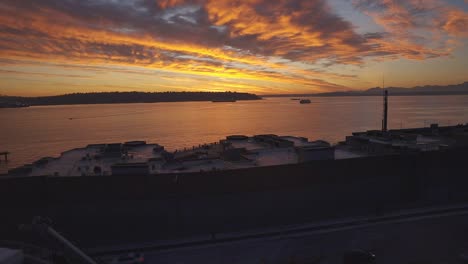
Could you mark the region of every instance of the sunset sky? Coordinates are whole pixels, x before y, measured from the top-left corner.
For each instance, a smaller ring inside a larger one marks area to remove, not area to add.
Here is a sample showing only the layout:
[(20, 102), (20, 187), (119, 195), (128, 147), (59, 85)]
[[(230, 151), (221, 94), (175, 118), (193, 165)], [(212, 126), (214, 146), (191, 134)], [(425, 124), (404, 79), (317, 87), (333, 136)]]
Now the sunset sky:
[(383, 74), (387, 85), (408, 87), (427, 84), (454, 84), (468, 81), (468, 0), (185, 0), (1, 0), (0, 5), (0, 94), (30, 96), (102, 91), (233, 91), (266, 94), (319, 92), (369, 88), (381, 85)]

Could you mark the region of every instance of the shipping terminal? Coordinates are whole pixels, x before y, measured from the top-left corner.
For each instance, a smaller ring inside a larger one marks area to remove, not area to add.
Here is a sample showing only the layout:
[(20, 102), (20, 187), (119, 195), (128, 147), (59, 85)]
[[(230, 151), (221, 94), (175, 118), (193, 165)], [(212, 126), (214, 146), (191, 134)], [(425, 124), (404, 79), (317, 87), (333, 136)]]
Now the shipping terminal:
[(170, 152), (158, 144), (149, 144), (144, 141), (131, 141), (123, 143), (110, 143), (92, 144), (82, 148), (73, 149), (62, 153), (59, 157), (44, 157), (34, 162), (8, 171), (9, 176), (96, 176), (125, 175), (147, 175), (193, 173), (209, 171), (220, 171), (304, 163), (312, 161), (362, 158), (374, 156), (399, 155), (431, 151), (437, 151), (465, 146), (468, 142), (468, 124), (441, 127), (437, 124), (432, 124), (428, 127), (410, 129), (388, 130), (388, 92), (384, 91), (384, 99), (382, 125), (381, 130), (374, 130), (354, 133), (343, 141), (333, 145), (323, 140), (310, 141), (306, 138), (295, 136), (280, 136), (273, 134), (265, 134), (249, 136), (243, 135), (232, 135), (213, 143), (199, 145)]
[[(30, 222), (37, 215), (52, 219), (55, 227), (91, 254), (98, 256), (136, 250), (150, 252), (160, 260), (169, 255), (168, 250), (191, 250), (191, 260), (213, 255), (222, 244), (239, 243), (239, 247), (261, 240), (265, 258), (274, 257), (268, 245), (274, 241), (313, 239), (314, 250), (320, 251), (320, 243), (328, 243), (319, 235), (331, 232), (337, 250), (356, 246), (383, 251), (388, 250), (391, 236), (379, 237), (375, 235), (391, 229), (381, 229), (381, 225), (388, 224), (395, 225), (394, 234), (407, 234), (420, 230), (442, 237), (436, 230), (459, 233), (461, 237), (449, 236), (449, 240), (457, 241), (466, 235), (467, 224), (450, 225), (461, 220), (461, 215), (468, 214), (468, 123), (445, 127), (434, 123), (428, 127), (408, 129), (388, 129), (388, 98), (385, 92), (382, 129), (354, 133), (337, 144), (295, 136), (269, 134), (255, 135), (231, 135), (216, 142), (168, 152), (163, 146), (142, 141), (132, 141), (121, 143), (96, 144), (64, 152), (58, 157), (47, 157), (12, 170), (0, 178), (0, 201), (4, 215), (0, 229), (3, 238), (7, 240), (20, 240), (34, 243), (38, 238), (18, 230), (18, 224)], [(434, 239), (433, 245), (422, 236), (407, 239), (413, 243), (426, 243), (428, 248), (439, 246)], [(395, 257), (406, 249), (396, 244), (394, 248)], [(174, 251), (179, 258), (188, 251)], [(302, 244), (287, 252), (297, 251), (306, 244)], [(240, 263), (224, 259), (218, 263)], [(436, 216), (443, 222), (433, 222)], [(432, 258), (438, 252), (430, 250)], [(410, 218), (417, 222), (405, 223)], [(258, 258), (250, 263), (260, 263)]]

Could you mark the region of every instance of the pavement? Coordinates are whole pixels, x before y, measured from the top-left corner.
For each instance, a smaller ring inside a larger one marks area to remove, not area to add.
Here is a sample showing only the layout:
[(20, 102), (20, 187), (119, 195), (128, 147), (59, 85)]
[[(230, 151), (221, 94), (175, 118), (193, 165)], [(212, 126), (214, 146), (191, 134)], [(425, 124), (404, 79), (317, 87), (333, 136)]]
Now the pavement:
[(123, 252), (142, 252), (145, 256), (145, 263), (234, 263), (246, 264), (250, 263), (339, 264), (343, 263), (343, 254), (350, 250), (365, 250), (374, 253), (378, 264), (443, 264), (460, 264), (459, 256), (468, 252), (468, 204), (450, 207), (429, 208), (402, 212), (395, 214), (369, 218), (364, 217), (284, 227), (272, 229), (255, 230), (239, 233), (209, 234), (184, 240), (150, 242), (119, 247), (95, 249), (91, 251), (93, 256), (107, 256), (119, 254)]

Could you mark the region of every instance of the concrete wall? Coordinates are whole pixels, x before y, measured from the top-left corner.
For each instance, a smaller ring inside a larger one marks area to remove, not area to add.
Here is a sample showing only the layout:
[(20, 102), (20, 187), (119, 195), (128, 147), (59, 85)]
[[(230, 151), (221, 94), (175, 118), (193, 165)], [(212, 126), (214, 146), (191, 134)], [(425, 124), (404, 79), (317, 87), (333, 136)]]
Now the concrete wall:
[(5, 178), (0, 180), (0, 203), (2, 210), (0, 222), (0, 238), (5, 239), (25, 238), (16, 231), (16, 224), (29, 223), (34, 215), (50, 217), (54, 222), (54, 226), (68, 237), (86, 247), (124, 243), (128, 241), (139, 241), (178, 238), (232, 231), (238, 231), (278, 225), (293, 224), (345, 217), (380, 214), (406, 208), (468, 202), (467, 148), (449, 151), (398, 156), (378, 157), (331, 161), (315, 161), (297, 165), (287, 165), (231, 171), (219, 171), (189, 174), (148, 176), (47, 177)]

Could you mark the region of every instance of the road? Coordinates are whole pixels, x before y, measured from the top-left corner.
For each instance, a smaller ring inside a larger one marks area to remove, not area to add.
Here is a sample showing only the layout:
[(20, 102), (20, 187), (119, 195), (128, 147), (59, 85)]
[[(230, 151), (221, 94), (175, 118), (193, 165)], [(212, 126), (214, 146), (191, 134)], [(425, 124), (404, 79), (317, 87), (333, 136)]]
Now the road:
[(213, 234), (186, 241), (180, 241), (171, 243), (147, 244), (132, 250), (144, 252), (147, 263), (257, 263), (307, 263), (334, 264), (342, 263), (343, 253), (348, 250), (359, 249), (372, 251), (377, 257), (377, 263), (388, 264), (400, 263), (404, 264), (461, 263), (456, 261), (460, 254), (468, 251), (468, 207), (441, 208), (407, 212), (400, 214), (375, 218), (348, 219), (337, 222), (332, 222), (310, 225), (304, 225), (272, 230), (258, 230), (254, 232), (249, 232), (233, 234)]

